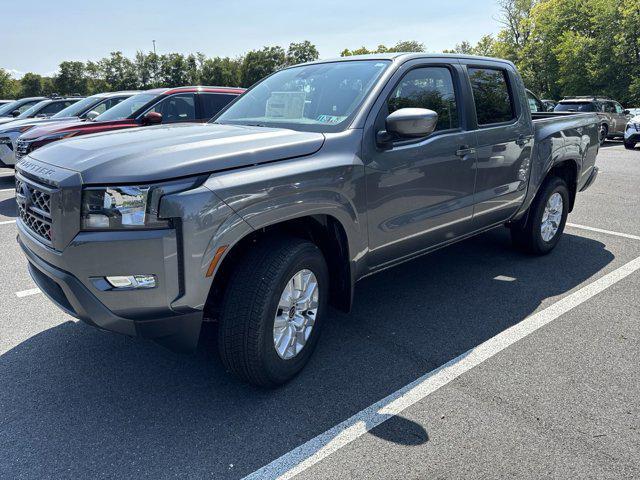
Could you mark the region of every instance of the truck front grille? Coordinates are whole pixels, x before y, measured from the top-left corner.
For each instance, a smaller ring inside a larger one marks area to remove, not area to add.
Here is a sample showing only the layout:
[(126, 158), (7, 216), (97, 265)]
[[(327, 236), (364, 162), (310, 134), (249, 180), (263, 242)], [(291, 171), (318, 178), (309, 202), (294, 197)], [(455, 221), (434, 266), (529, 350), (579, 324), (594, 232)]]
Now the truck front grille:
[(24, 140), (18, 139), (16, 143), (16, 150), (15, 152), (16, 160), (18, 160), (30, 153), (31, 147), (31, 143)]
[(52, 238), (52, 231), (51, 199), (52, 189), (31, 181), (27, 181), (25, 178), (16, 176), (16, 198), (18, 209), (18, 214), (25, 226), (46, 243), (50, 245)]

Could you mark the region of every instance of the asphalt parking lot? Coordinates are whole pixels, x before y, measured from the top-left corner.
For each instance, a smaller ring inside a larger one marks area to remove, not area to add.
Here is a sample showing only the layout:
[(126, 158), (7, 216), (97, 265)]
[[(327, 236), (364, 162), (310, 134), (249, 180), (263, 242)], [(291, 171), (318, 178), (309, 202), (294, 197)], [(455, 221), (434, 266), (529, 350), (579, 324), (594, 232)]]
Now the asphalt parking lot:
[(178, 355), (149, 342), (99, 331), (66, 316), (36, 291), (16, 241), (13, 175), (0, 172), (0, 478), (244, 478), (269, 478), (296, 474), (301, 478), (640, 478), (640, 148), (630, 152), (612, 141), (601, 150), (598, 160), (601, 175), (587, 192), (580, 194), (564, 238), (552, 254), (538, 259), (512, 251), (506, 229), (496, 230), (359, 282), (352, 314), (332, 312), (315, 356), (299, 377), (279, 390), (263, 391), (240, 383), (224, 373), (209, 331), (196, 355)]

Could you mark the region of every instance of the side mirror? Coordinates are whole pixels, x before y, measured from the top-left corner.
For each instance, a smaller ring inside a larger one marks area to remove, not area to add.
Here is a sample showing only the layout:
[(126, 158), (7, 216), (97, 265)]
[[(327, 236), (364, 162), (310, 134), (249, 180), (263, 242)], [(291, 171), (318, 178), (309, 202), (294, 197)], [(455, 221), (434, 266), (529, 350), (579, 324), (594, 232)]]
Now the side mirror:
[(20, 111), (19, 110), (15, 110), (11, 112), (11, 116), (16, 117), (20, 115)]
[(438, 114), (432, 110), (419, 108), (402, 108), (390, 114), (386, 119), (386, 131), (390, 134), (402, 137), (417, 138), (426, 136), (430, 134), (435, 130), (438, 119)]
[(149, 112), (143, 116), (143, 123), (146, 125), (153, 125), (162, 123), (162, 114), (157, 112)]
[(623, 112), (624, 115), (630, 115), (631, 112), (629, 111), (631, 110), (625, 109)]
[(86, 119), (90, 121), (93, 121), (96, 117), (100, 115), (98, 111), (92, 110), (93, 111), (89, 111), (85, 116)]

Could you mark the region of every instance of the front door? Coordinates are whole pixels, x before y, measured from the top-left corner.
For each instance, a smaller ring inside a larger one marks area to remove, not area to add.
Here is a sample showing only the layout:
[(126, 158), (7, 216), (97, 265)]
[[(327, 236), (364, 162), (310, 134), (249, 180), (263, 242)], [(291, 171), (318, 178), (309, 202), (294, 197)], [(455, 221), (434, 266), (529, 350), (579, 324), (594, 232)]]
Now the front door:
[[(466, 121), (461, 114), (461, 90), (464, 86), (461, 69), (456, 66), (442, 65), (424, 60), (399, 70), (374, 107), (365, 127), (363, 158), (366, 168), (366, 178), (370, 258), (369, 266), (374, 269), (458, 237), (468, 232), (472, 222), (475, 173), (475, 132), (466, 130)], [(402, 108), (428, 108), (439, 114), (436, 130), (428, 137), (416, 139), (398, 138), (383, 147), (376, 144), (376, 132), (385, 129), (385, 119), (390, 113)]]

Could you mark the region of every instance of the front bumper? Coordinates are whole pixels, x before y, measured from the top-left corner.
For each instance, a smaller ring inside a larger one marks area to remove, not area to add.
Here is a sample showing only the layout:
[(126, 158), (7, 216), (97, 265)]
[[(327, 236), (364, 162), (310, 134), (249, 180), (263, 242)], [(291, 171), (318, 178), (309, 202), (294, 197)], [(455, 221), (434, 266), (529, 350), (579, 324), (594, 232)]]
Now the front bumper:
[[(178, 313), (170, 308), (172, 297), (178, 294), (177, 273), (166, 270), (177, 266), (170, 260), (175, 253), (171, 247), (173, 233), (169, 231), (143, 232), (114, 232), (106, 238), (101, 238), (95, 234), (80, 234), (65, 250), (63, 255), (39, 243), (29, 232), (19, 218), (17, 222), (19, 232), (18, 241), (29, 261), (29, 270), (32, 278), (45, 295), (64, 311), (92, 326), (118, 333), (152, 339), (176, 351), (191, 351), (197, 346), (203, 315), (202, 311), (190, 309)], [(95, 279), (106, 275), (129, 274), (125, 272), (145, 272), (157, 275), (159, 285), (153, 289), (119, 291), (101, 289)], [(117, 260), (124, 250), (128, 252), (125, 265)]]

